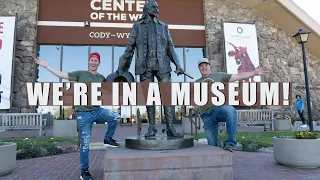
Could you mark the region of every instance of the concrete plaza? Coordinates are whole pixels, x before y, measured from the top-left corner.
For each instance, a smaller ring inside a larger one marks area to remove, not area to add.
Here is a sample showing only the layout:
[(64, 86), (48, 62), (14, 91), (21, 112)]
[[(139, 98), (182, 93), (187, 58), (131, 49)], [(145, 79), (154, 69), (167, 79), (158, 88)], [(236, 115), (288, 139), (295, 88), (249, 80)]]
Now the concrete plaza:
[[(300, 169), (282, 166), (276, 163), (273, 158), (273, 154), (263, 153), (235, 152), (233, 155), (233, 171), (235, 180), (266, 180), (264, 179), (273, 180), (318, 180), (320, 176), (320, 169)], [(79, 179), (79, 153), (71, 153), (67, 154), (52, 156), (17, 161), (17, 168), (10, 174), (0, 178), (0, 180), (15, 180), (19, 179), (46, 180), (44, 179), (51, 180), (55, 179), (60, 180), (75, 179)], [(104, 149), (90, 150), (90, 171), (94, 179), (103, 179), (103, 162), (105, 153)], [(125, 137), (135, 135), (137, 131), (136, 125), (131, 126), (119, 126), (115, 135), (114, 138), (123, 144)], [(0, 137), (31, 137), (37, 135), (37, 131), (29, 130), (27, 131), (12, 131), (0, 132)], [(92, 142), (102, 142), (103, 136), (107, 125), (97, 125), (93, 127), (92, 136)], [(263, 128), (245, 127), (238, 127), (238, 131), (263, 131)], [(147, 124), (143, 124), (142, 133), (145, 133), (147, 129)], [(52, 129), (48, 129), (47, 136), (52, 136)], [(181, 125), (176, 125), (177, 130), (181, 132)], [(165, 125), (158, 125), (159, 132)]]

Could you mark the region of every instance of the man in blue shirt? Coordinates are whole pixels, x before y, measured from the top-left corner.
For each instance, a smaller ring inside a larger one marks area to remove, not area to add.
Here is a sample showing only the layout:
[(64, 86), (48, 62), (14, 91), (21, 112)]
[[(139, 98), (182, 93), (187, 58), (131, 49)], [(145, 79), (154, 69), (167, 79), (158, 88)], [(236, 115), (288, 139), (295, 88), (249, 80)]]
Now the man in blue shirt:
[(304, 111), (304, 107), (303, 104), (304, 102), (300, 95), (296, 95), (296, 100), (297, 98), (296, 105), (296, 109), (298, 112), (303, 124), (301, 127), (307, 127), (306, 122), (303, 115)]

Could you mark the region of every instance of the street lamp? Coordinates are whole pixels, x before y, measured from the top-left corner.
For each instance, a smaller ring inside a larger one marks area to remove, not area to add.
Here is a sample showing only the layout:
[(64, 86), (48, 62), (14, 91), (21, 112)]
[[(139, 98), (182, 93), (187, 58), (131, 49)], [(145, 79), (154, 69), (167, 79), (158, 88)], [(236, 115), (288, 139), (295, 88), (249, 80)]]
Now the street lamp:
[(312, 116), (311, 112), (310, 97), (309, 89), (308, 78), (307, 69), (306, 60), (306, 56), (304, 43), (306, 43), (308, 39), (308, 37), (311, 32), (304, 31), (303, 29), (299, 29), (299, 31), (292, 37), (295, 37), (298, 43), (300, 43), (302, 47), (303, 58), (304, 70), (305, 79), (306, 89), (307, 102), (308, 112), (309, 125), (310, 131), (313, 131)]

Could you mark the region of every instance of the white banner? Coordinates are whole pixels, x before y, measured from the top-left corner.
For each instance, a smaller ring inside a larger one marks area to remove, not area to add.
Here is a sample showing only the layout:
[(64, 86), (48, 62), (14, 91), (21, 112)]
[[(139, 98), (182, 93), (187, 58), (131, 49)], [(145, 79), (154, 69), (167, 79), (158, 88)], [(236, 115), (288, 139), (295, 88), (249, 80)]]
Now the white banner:
[[(224, 37), (225, 51), (225, 57), (226, 63), (227, 73), (233, 74), (237, 74), (243, 72), (249, 72), (253, 71), (258, 67), (260, 63), (256, 29), (255, 24), (239, 23), (235, 23), (223, 22)], [(244, 82), (261, 82), (261, 76), (253, 76), (255, 77), (244, 80)]]
[(12, 69), (13, 58), (14, 46), (15, 24), (15, 17), (4, 17), (0, 16), (0, 75), (1, 73), (0, 82), (0, 109), (10, 109), (10, 97), (11, 93)]

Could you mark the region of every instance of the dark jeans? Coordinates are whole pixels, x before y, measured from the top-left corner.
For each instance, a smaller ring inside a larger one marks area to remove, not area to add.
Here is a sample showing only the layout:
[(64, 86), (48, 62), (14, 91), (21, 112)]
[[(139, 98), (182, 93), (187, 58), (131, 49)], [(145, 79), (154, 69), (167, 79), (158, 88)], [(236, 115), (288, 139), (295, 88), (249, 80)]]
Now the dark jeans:
[(304, 111), (303, 109), (302, 112), (298, 111), (298, 112), (303, 124), (306, 124), (306, 122), (303, 115)]
[(93, 111), (85, 112), (77, 112), (77, 123), (80, 136), (80, 168), (81, 170), (85, 170), (89, 168), (89, 156), (88, 158), (89, 153), (89, 149), (91, 137), (91, 134), (92, 126), (94, 122), (101, 123), (107, 122), (108, 124), (108, 128), (105, 137), (108, 141), (114, 135), (115, 131), (120, 119), (120, 115), (117, 113), (108, 109), (100, 108)]

